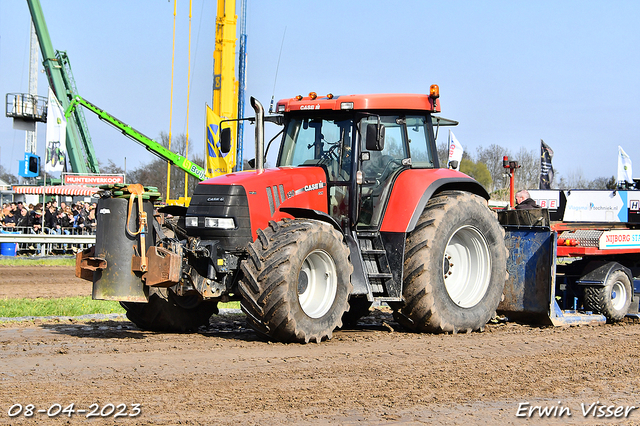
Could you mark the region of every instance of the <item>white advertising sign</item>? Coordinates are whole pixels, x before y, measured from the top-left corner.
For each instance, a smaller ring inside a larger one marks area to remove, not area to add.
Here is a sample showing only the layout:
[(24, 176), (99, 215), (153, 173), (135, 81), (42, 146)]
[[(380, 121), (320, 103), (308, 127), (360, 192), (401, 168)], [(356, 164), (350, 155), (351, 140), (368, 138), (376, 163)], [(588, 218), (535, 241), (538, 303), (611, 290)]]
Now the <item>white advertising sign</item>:
[(624, 191), (565, 191), (566, 200), (566, 205), (563, 220), (571, 222), (627, 222), (628, 217), (627, 206), (627, 193)]
[(620, 231), (607, 231), (602, 234), (599, 240), (599, 249), (603, 250), (608, 249), (640, 248), (640, 230), (622, 230)]

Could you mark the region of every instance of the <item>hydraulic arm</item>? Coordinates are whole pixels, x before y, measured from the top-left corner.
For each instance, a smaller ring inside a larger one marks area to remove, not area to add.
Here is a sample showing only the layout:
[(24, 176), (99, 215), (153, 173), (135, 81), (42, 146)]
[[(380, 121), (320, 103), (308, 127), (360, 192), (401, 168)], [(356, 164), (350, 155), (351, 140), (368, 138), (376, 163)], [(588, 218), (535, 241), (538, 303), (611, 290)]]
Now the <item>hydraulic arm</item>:
[(119, 130), (128, 137), (144, 146), (148, 150), (160, 158), (178, 167), (191, 175), (201, 181), (205, 179), (205, 171), (203, 168), (184, 157), (169, 150), (159, 143), (146, 136), (113, 116), (100, 108), (77, 95), (73, 98), (65, 112), (65, 117), (68, 119), (78, 105), (81, 105), (94, 113), (101, 119)]

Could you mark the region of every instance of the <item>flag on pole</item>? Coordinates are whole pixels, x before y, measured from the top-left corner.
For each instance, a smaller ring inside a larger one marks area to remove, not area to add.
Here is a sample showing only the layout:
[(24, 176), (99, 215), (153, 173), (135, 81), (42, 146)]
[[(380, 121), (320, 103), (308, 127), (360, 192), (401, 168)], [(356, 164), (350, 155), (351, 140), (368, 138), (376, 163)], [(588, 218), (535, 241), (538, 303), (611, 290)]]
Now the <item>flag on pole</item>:
[(221, 119), (218, 115), (214, 113), (212, 109), (207, 106), (206, 150), (205, 150), (207, 159), (206, 164), (206, 177), (213, 177), (232, 172), (236, 162), (235, 141), (232, 141), (231, 148), (229, 152), (225, 154), (220, 151), (220, 125)]
[(554, 154), (553, 150), (541, 139), (541, 158), (540, 156), (541, 164), (541, 169), (540, 176), (539, 189), (543, 190), (547, 190), (551, 189), (551, 185), (553, 181), (554, 173), (552, 162), (552, 158)]
[(448, 161), (448, 167), (451, 167), (451, 163), (451, 162), (455, 161), (457, 162), (456, 167), (452, 167), (456, 170), (459, 170), (463, 154), (463, 147), (455, 137), (452, 131), (450, 129), (449, 133), (448, 150), (449, 154)]
[(633, 183), (632, 172), (632, 163), (630, 158), (622, 148), (621, 146), (618, 146), (619, 155), (618, 156), (618, 164), (617, 181), (620, 183), (624, 182)]
[(66, 120), (61, 106), (50, 87), (49, 89), (47, 112), (46, 142), (45, 169), (46, 173), (66, 171), (66, 159), (67, 155), (66, 146)]

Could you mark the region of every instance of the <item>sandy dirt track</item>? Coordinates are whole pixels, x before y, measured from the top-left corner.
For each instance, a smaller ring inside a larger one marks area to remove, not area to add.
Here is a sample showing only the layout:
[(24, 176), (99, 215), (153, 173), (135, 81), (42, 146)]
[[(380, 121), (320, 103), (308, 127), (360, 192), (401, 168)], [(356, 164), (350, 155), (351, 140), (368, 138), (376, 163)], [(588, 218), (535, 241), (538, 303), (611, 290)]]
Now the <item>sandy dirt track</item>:
[(92, 287), (91, 282), (74, 277), (74, 268), (58, 266), (54, 267), (48, 266), (22, 266), (0, 267), (0, 298), (35, 297), (54, 298), (72, 296), (90, 296)]
[[(91, 405), (126, 404), (129, 413), (134, 403), (141, 403), (141, 413), (135, 418), (99, 418), (91, 424), (186, 425), (215, 424), (229, 425), (328, 424), (362, 425), (379, 424), (410, 425), (435, 424), (640, 424), (640, 409), (630, 409), (626, 417), (605, 419), (582, 415), (581, 403), (587, 408), (597, 401), (607, 405), (640, 407), (640, 396), (636, 383), (640, 374), (640, 325), (630, 321), (615, 325), (562, 328), (540, 328), (510, 323), (489, 325), (484, 333), (439, 336), (404, 332), (388, 310), (375, 310), (354, 330), (336, 331), (331, 341), (306, 345), (265, 342), (245, 326), (242, 315), (213, 316), (209, 329), (184, 335), (143, 332), (127, 321), (84, 322), (70, 321), (0, 323), (0, 424), (87, 424), (86, 413), (52, 418), (45, 413), (9, 417), (8, 411), (15, 404), (34, 404), (38, 410), (75, 403), (75, 409), (88, 409)], [(560, 418), (516, 417), (519, 408), (527, 401), (531, 406), (566, 407), (573, 415)], [(0, 267), (0, 289), (11, 273)], [(40, 284), (34, 283), (31, 290), (37, 291)]]

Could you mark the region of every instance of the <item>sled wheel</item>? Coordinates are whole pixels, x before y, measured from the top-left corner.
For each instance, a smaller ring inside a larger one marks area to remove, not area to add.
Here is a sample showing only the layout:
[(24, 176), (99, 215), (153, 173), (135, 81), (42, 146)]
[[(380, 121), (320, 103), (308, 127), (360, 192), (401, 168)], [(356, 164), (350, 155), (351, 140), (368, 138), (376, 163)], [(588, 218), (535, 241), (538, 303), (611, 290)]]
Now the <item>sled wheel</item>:
[(584, 303), (586, 308), (595, 312), (603, 315), (607, 318), (608, 322), (616, 322), (622, 320), (627, 313), (630, 305), (633, 293), (630, 280), (626, 273), (621, 270), (614, 270), (607, 278), (604, 287), (589, 286), (584, 288)]
[(153, 288), (150, 292), (148, 303), (126, 302), (119, 302), (126, 311), (127, 318), (140, 328), (144, 330), (164, 332), (184, 332), (195, 331), (201, 326), (208, 326), (211, 315), (218, 314), (217, 301), (204, 301), (196, 295), (178, 296), (171, 289)]
[(342, 325), (341, 317), (348, 308), (348, 297), (352, 290), (351, 275), (353, 268), (349, 260), (349, 251), (340, 232), (324, 222), (309, 220), (285, 220), (278, 222), (271, 221), (266, 229), (258, 231), (258, 239), (249, 246), (249, 258), (242, 265), (243, 277), (238, 287), (242, 296), (241, 305), (249, 323), (255, 330), (274, 340), (286, 342), (302, 342), (307, 343), (311, 340), (318, 342), (332, 337), (333, 330)]
[(501, 299), (506, 277), (506, 250), (504, 242), (504, 232), (493, 213), (488, 209), (485, 200), (470, 193), (455, 191), (446, 191), (429, 200), (415, 228), (407, 237), (403, 289), (404, 305), (396, 306), (395, 319), (406, 327), (416, 331), (455, 333), (482, 330), (495, 311)]

